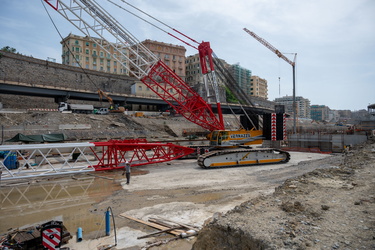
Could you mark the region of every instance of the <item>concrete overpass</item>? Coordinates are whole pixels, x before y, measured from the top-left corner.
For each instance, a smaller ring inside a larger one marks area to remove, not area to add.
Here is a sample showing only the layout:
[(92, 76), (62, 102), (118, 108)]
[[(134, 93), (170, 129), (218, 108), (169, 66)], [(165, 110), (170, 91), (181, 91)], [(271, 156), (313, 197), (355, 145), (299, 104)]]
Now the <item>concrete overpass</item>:
[[(76, 100), (99, 101), (99, 96), (97, 92), (87, 90), (67, 88), (68, 87), (59, 87), (26, 83), (4, 80), (0, 82), (0, 93), (7, 94), (42, 97), (53, 98), (56, 103), (70, 99)], [(154, 97), (142, 97), (129, 94), (121, 94), (106, 92), (113, 100), (116, 103), (120, 105), (130, 105), (134, 104), (143, 105), (156, 105), (161, 110), (167, 109), (169, 105), (165, 101), (160, 98)], [(242, 107), (249, 113), (261, 114), (274, 112), (274, 108), (268, 107), (255, 107), (243, 106), (236, 104), (229, 104), (231, 105), (222, 104), (223, 113), (226, 114), (234, 113), (239, 114), (243, 113)], [(212, 105), (214, 112), (216, 112), (216, 104)]]

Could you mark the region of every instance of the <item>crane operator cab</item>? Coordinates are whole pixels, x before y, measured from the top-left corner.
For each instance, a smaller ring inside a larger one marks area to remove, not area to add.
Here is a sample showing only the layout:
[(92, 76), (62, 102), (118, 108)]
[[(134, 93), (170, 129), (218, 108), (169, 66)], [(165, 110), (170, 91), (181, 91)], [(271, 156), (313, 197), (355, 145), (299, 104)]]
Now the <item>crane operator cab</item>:
[(247, 145), (262, 144), (264, 138), (263, 137), (263, 132), (260, 130), (256, 130), (254, 129), (250, 130), (246, 130), (242, 129), (242, 130), (235, 131), (223, 130), (215, 130), (211, 132), (211, 133), (207, 135), (207, 138), (210, 142), (210, 146), (221, 147), (235, 147), (241, 145)]

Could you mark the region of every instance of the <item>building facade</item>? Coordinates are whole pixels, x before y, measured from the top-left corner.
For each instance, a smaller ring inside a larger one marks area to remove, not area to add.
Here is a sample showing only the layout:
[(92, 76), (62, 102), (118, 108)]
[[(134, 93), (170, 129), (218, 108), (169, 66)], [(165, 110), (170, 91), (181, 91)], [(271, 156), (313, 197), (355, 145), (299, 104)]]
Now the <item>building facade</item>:
[(243, 68), (238, 64), (233, 64), (235, 65), (231, 65), (228, 69), (231, 74), (236, 81), (239, 86), (245, 93), (245, 94), (250, 96), (251, 94), (251, 78), (252, 74), (251, 70)]
[(329, 117), (330, 111), (330, 110), (328, 106), (322, 105), (311, 105), (311, 119), (312, 119), (316, 121), (327, 121), (327, 123), (330, 119), (330, 115)]
[[(105, 41), (101, 39), (95, 38), (84, 37), (72, 34), (70, 34), (60, 42), (62, 45), (62, 64), (85, 68), (86, 69), (95, 70), (108, 73), (129, 75), (127, 60), (121, 53), (127, 56), (128, 52), (126, 48), (120, 48), (119, 45), (114, 45), (122, 52), (120, 53), (117, 51)], [(98, 44), (104, 45), (107, 51), (106, 51)]]
[[(296, 96), (296, 116), (300, 118), (310, 118), (310, 100), (302, 97), (300, 96)], [(291, 96), (285, 96), (283, 97), (277, 98), (273, 101), (277, 103), (277, 104), (284, 105), (285, 107), (285, 112), (291, 114), (293, 114), (293, 97)]]
[(186, 48), (183, 46), (160, 42), (147, 39), (141, 43), (146, 47), (152, 52), (174, 71), (181, 79), (185, 81), (186, 74), (185, 63), (185, 58)]
[[(199, 54), (195, 54), (187, 57), (186, 60), (186, 83), (190, 86), (205, 100), (210, 103), (216, 101), (214, 97), (214, 90), (212, 86), (208, 86), (210, 94), (208, 94), (204, 83), (204, 77), (201, 70), (201, 66), (200, 61)], [(225, 84), (220, 76), (218, 71), (215, 71), (216, 75), (216, 78), (218, 86), (220, 102), (226, 101), (226, 95)], [(227, 65), (226, 61), (219, 59), (223, 65)], [(209, 95), (212, 98), (208, 98)]]
[(185, 62), (186, 68), (185, 66), (186, 72), (186, 83), (187, 83), (191, 86), (195, 86), (196, 84), (203, 83), (203, 76), (201, 72), (201, 70), (199, 54), (195, 54), (187, 57)]
[(268, 98), (268, 89), (267, 80), (264, 79), (257, 76), (251, 76), (250, 92), (251, 96), (255, 96), (263, 98), (267, 100)]

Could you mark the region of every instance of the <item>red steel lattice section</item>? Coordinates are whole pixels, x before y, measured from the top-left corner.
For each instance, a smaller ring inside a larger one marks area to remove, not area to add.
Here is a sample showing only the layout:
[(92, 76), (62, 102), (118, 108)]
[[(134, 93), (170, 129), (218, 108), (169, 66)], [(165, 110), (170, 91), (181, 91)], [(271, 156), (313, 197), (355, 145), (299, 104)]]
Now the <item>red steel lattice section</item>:
[[(94, 167), (96, 171), (119, 169), (124, 167), (123, 163), (127, 161), (131, 162), (132, 166), (137, 166), (164, 162), (174, 160), (190, 154), (194, 152), (194, 149), (177, 145), (170, 143), (151, 143), (144, 139), (137, 139), (133, 140), (111, 140), (107, 142), (93, 142), (97, 150), (93, 152), (99, 161)], [(97, 147), (102, 147), (99, 154), (97, 148)]]
[(190, 121), (202, 127), (211, 131), (214, 130), (223, 130), (224, 126), (220, 122), (212, 110), (211, 105), (204, 101), (202, 97), (201, 97), (166, 65), (160, 60), (151, 67), (149, 74), (141, 79), (142, 82), (152, 90), (160, 97), (164, 100), (180, 114)]

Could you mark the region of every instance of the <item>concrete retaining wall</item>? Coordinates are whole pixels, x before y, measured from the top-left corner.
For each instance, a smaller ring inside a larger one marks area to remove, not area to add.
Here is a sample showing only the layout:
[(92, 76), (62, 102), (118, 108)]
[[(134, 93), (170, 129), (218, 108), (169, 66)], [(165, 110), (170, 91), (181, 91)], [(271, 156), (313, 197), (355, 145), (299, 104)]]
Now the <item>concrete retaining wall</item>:
[(289, 135), (287, 141), (288, 147), (295, 148), (319, 148), (323, 152), (331, 152), (338, 153), (343, 152), (345, 146), (349, 145), (353, 145), (361, 143), (367, 140), (367, 135), (357, 135), (335, 134), (298, 134), (296, 135)]

